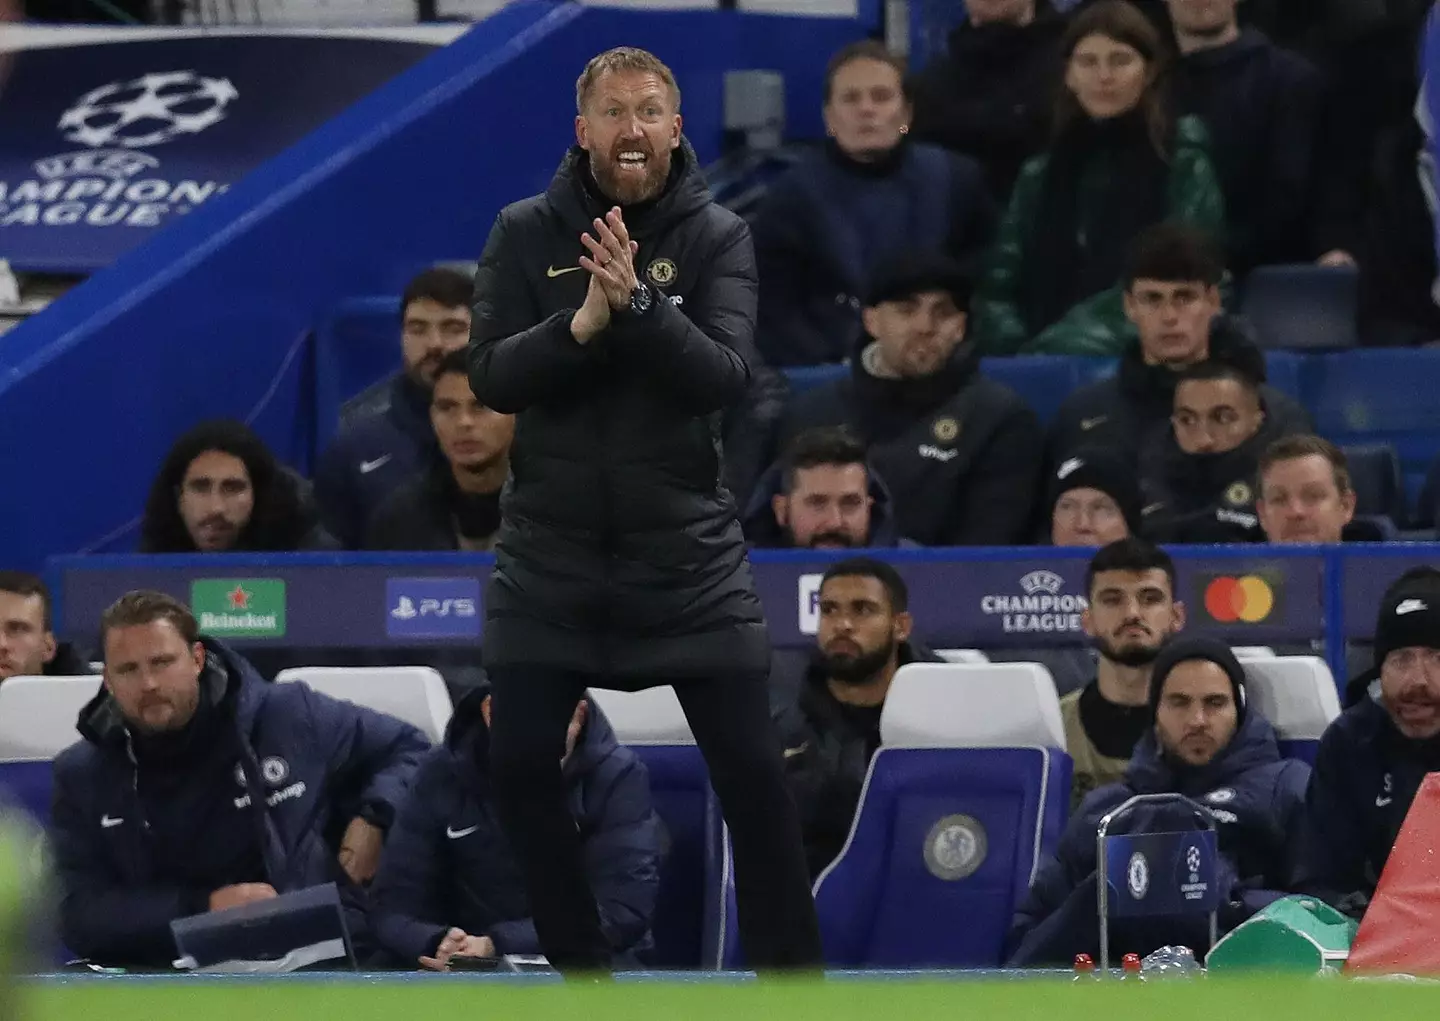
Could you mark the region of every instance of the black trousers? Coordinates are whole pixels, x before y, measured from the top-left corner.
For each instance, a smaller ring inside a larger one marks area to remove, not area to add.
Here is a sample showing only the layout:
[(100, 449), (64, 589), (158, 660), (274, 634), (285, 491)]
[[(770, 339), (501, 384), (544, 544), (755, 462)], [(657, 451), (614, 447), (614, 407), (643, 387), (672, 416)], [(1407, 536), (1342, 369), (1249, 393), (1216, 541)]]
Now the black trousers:
[[(784, 783), (782, 754), (770, 716), (764, 675), (677, 682), (675, 689), (705, 761), (733, 841), (739, 928), (748, 960), (755, 969), (819, 969), (822, 951), (796, 808)], [(581, 841), (566, 803), (560, 765), (568, 721), (593, 676), (544, 668), (506, 667), (492, 669), (491, 771), (498, 807), (527, 882), (536, 930), (548, 960), (563, 973), (607, 970), (613, 953), (601, 932), (595, 899), (584, 871)]]

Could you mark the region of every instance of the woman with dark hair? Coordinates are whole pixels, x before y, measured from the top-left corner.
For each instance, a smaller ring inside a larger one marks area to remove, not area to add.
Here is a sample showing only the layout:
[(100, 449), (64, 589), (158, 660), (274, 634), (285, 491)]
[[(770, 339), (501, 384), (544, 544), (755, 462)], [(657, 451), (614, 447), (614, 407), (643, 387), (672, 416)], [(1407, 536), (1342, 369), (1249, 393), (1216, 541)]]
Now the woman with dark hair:
[(332, 547), (334, 543), (319, 527), (306, 484), (278, 462), (262, 440), (245, 424), (230, 419), (203, 422), (181, 436), (170, 450), (150, 490), (141, 527), (140, 551), (146, 553), (249, 551), (278, 552)]
[(1166, 46), (1148, 18), (1126, 0), (1104, 0), (1078, 13), (1063, 39), (1065, 78), (1057, 100), (1052, 147), (1023, 168), (974, 305), (974, 336), (985, 354), (1042, 353), (1116, 355), (1135, 337), (1123, 311), (1119, 282), (1125, 253), (1135, 236), (1147, 226), (1166, 220), (1186, 221), (1219, 235), (1223, 232), (1224, 208), (1219, 183), (1207, 151), (1205, 130), (1197, 118), (1172, 118), (1165, 92)]

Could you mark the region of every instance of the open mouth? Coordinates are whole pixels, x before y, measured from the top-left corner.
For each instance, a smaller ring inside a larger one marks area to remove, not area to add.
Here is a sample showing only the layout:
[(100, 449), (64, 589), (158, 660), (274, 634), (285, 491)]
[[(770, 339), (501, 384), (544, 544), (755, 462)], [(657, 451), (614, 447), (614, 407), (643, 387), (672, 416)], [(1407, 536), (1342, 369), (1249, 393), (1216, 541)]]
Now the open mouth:
[(623, 169), (630, 171), (643, 171), (648, 162), (647, 154), (638, 150), (627, 150), (619, 153), (617, 159), (617, 164)]

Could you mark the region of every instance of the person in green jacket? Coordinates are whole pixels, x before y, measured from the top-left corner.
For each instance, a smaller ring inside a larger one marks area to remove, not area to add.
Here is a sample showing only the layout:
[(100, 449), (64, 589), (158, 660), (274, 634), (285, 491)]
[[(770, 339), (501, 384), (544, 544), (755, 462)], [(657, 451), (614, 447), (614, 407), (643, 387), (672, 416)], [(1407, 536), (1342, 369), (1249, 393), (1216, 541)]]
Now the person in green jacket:
[(1054, 141), (1049, 151), (1030, 160), (1022, 170), (974, 303), (974, 336), (984, 355), (1037, 353), (1118, 356), (1136, 337), (1126, 318), (1119, 283), (1124, 256), (1133, 238), (1144, 228), (1166, 220), (1185, 221), (1221, 236), (1225, 219), (1222, 191), (1208, 153), (1204, 126), (1193, 117), (1172, 118), (1164, 91), (1165, 45), (1147, 18), (1126, 0), (1105, 0), (1078, 13), (1064, 38), (1065, 82), (1057, 99)]

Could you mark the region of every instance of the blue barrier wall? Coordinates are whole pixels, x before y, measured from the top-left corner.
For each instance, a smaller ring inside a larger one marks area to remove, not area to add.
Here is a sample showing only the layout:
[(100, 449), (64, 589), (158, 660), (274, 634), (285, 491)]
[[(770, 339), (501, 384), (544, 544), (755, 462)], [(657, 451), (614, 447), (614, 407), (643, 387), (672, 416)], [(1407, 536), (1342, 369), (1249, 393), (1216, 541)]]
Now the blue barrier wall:
[[(482, 584), (494, 561), (486, 554), (309, 554), (56, 557), (47, 566), (57, 602), (57, 631), (84, 644), (92, 638), (102, 609), (125, 591), (141, 587), (165, 591), (192, 605), (207, 631), (240, 646), (377, 649), (423, 645), (475, 647), (484, 613)], [(1300, 645), (1320, 641), (1339, 685), (1346, 681), (1345, 643), (1370, 638), (1383, 591), (1407, 568), (1440, 560), (1440, 543), (1399, 543), (1340, 546), (1171, 546), (1177, 566), (1177, 598), (1188, 605), (1188, 630), (1215, 634), (1236, 645)], [(918, 635), (934, 647), (1049, 648), (1085, 645), (1080, 619), (1085, 605), (1084, 575), (1093, 549), (1016, 548), (975, 550), (931, 549), (873, 551), (894, 564), (906, 580)], [(750, 559), (775, 646), (803, 647), (815, 641), (819, 583), (826, 566), (853, 551), (755, 551)]]
[(246, 417), (283, 458), (304, 470), (312, 442), (313, 353), (308, 335), (319, 315), (346, 295), (391, 292), (415, 269), (438, 258), (475, 257), (500, 206), (543, 188), (573, 137), (574, 80), (587, 58), (610, 46), (628, 43), (653, 49), (675, 68), (683, 91), (687, 131), (704, 161), (719, 153), (723, 73), (730, 68), (768, 68), (786, 73), (788, 120), (798, 134), (818, 134), (822, 68), (830, 52), (866, 32), (860, 21), (712, 11), (632, 11), (518, 1), (360, 102), (12, 332), (0, 344), (0, 475), (8, 491), (0, 506), (0, 564), (35, 568), (52, 552), (130, 548), (148, 482), (175, 436), (205, 416)]

